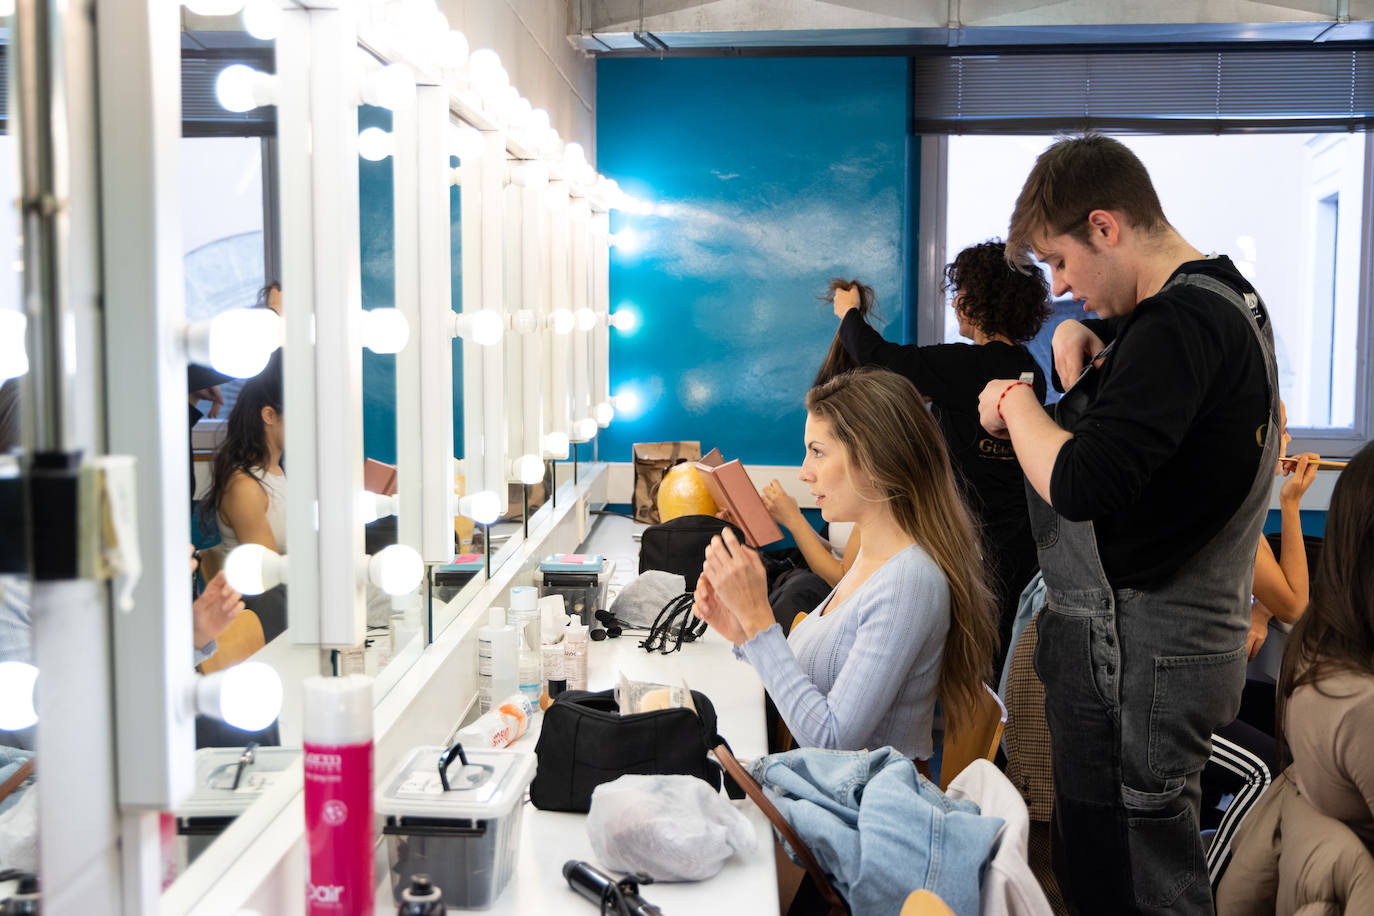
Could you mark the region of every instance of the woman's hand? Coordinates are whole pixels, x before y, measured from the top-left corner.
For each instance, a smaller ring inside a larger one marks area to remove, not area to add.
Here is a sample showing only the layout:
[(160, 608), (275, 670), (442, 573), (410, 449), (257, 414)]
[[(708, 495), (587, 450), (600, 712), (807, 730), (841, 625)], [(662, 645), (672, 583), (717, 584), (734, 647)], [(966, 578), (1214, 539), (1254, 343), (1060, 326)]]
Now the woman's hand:
[(1296, 457), (1296, 464), (1281, 463), (1282, 474), (1287, 478), (1281, 487), (1280, 502), (1296, 506), (1316, 479), (1320, 457), (1315, 453), (1307, 452)]
[(786, 493), (778, 480), (774, 478), (759, 494), (769, 514), (775, 522), (791, 531), (795, 532), (797, 526), (807, 523), (795, 499)]
[(1055, 368), (1061, 383), (1066, 389), (1074, 384), (1085, 369), (1091, 358), (1101, 351), (1104, 345), (1100, 338), (1080, 322), (1074, 319), (1067, 319), (1056, 327), (1052, 340), (1052, 347)]
[(195, 648), (200, 649), (223, 633), (245, 608), (239, 593), (228, 585), (225, 575), (222, 571), (208, 583), (200, 596), (193, 604), (193, 632)]
[(1272, 615), (1262, 602), (1256, 600), (1252, 602), (1251, 624), (1246, 641), (1247, 660), (1252, 662), (1259, 652), (1268, 634), (1269, 621)]
[(859, 307), (860, 297), (858, 286), (848, 288), (837, 288), (833, 294), (832, 303), (835, 317), (842, 320), (848, 312)]
[(768, 602), (766, 574), (757, 553), (741, 544), (732, 531), (727, 529), (720, 535), (713, 537), (705, 552), (703, 575), (709, 578), (709, 585), (715, 596), (733, 615), (742, 631), (743, 641), (751, 638), (758, 632), (772, 625), (775, 621)]
[(707, 575), (703, 573), (698, 579), (694, 595), (693, 614), (718, 632), (733, 644), (738, 645), (746, 641), (743, 631), (732, 612), (721, 603), (713, 588)]

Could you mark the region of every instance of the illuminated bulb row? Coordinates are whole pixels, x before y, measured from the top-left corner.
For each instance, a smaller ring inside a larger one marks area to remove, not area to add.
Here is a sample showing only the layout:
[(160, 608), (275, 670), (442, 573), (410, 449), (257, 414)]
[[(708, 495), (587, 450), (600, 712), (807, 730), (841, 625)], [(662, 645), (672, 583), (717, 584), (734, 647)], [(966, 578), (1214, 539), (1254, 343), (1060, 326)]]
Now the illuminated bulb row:
[[(224, 571), (228, 585), (246, 596), (260, 594), (289, 580), (289, 559), (258, 544), (248, 543), (234, 548), (225, 559)], [(365, 579), (392, 596), (409, 594), (419, 586), (424, 577), (424, 563), (417, 551), (407, 545), (395, 544), (384, 548), (376, 554), (366, 558)]]
[(188, 325), (185, 332), (187, 358), (191, 362), (208, 365), (217, 371), (238, 378), (248, 378), (256, 375), (265, 368), (271, 356), (281, 345), (282, 326), (280, 317), (270, 309), (240, 308), (227, 310), (209, 319)]

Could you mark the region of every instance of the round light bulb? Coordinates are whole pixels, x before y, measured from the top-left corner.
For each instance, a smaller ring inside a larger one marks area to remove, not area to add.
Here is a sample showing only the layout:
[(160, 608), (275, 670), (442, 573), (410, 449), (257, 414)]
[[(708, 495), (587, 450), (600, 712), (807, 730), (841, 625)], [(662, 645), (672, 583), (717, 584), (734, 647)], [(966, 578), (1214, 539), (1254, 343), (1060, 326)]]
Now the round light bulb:
[(372, 352), (380, 354), (391, 354), (398, 353), (405, 348), (409, 337), (409, 325), (405, 316), (399, 309), (387, 307), (364, 310), (363, 315), (362, 332), (364, 343)]
[(372, 582), (384, 592), (393, 596), (409, 594), (419, 586), (424, 577), (425, 567), (420, 554), (412, 548), (403, 544), (392, 544), (371, 557), (369, 564), (369, 574)]
[(30, 369), (26, 349), (26, 334), (27, 318), (22, 312), (5, 310), (0, 312), (0, 381), (24, 375)]
[(591, 213), (589, 205), (585, 197), (579, 197), (573, 199), (570, 206), (570, 219), (576, 224), (585, 224), (589, 222), (591, 217)]
[(468, 124), (453, 125), (450, 134), (450, 151), (452, 155), (465, 162), (474, 161), (481, 156), (485, 145), (481, 132)]
[(274, 351), (280, 346), (281, 328), (279, 315), (269, 309), (241, 308), (228, 310), (217, 315), (209, 321), (207, 355), (210, 366), (219, 372), (239, 378), (248, 378), (256, 375), (264, 369)]
[(572, 438), (573, 442), (588, 442), (596, 436), (598, 427), (596, 421), (591, 418), (584, 418), (574, 422)]
[(373, 74), (377, 104), (394, 111), (407, 109), (414, 105), (416, 96), (416, 85), (412, 71), (403, 63), (391, 63), (382, 67)]
[(229, 16), (237, 14), (244, 7), (244, 0), (184, 0), (183, 4), (187, 10), (197, 15), (206, 16)]
[(612, 397), (611, 401), (614, 408), (618, 413), (634, 415), (639, 409), (640, 405), (640, 399), (638, 394), (632, 390), (625, 390)]
[(638, 319), (635, 313), (623, 308), (610, 315), (610, 324), (622, 333), (628, 333), (633, 331), (637, 327)]
[(542, 108), (533, 108), (530, 113), (527, 126), (531, 133), (538, 137), (543, 135), (551, 126), (550, 117), (548, 111)]
[(576, 170), (582, 165), (586, 163), (585, 151), (582, 145), (574, 141), (567, 144), (563, 152), (563, 163), (571, 170)]
[(601, 237), (609, 236), (609, 214), (605, 212), (597, 212), (592, 214), (590, 224), (590, 228), (594, 235)]
[(286, 581), (286, 559), (260, 544), (244, 543), (233, 549), (225, 558), (224, 569), (226, 580), (232, 589), (246, 595), (260, 594)]
[(551, 126), (536, 139), (538, 150), (543, 157), (556, 160), (559, 147), (562, 141), (557, 129)]
[(519, 91), (512, 85), (508, 83), (493, 93), (491, 98), (496, 111), (503, 119), (510, 121), (520, 99)]
[(242, 17), (244, 28), (252, 37), (265, 41), (273, 41), (279, 36), (282, 12), (280, 6), (273, 0), (248, 0), (244, 7)]
[(607, 402), (602, 402), (595, 407), (595, 419), (598, 426), (604, 428), (609, 426), (614, 418), (615, 412), (613, 406)]
[(464, 33), (460, 30), (452, 29), (447, 32), (442, 41), (442, 67), (447, 68), (458, 68), (463, 66), (468, 60), (470, 48), (469, 43)]
[(500, 516), (501, 511), (500, 498), (492, 491), (480, 491), (471, 495), (460, 497), (458, 507), (459, 514), (470, 519), (479, 524), (490, 524), (496, 521)]
[(0, 731), (16, 731), (31, 727), (37, 723), (38, 719), (34, 702), (34, 689), (39, 670), (34, 665), (16, 661), (0, 662)]
[(453, 321), (453, 334), (480, 346), (491, 346), (499, 342), (504, 334), (505, 323), (501, 315), (492, 310), (484, 309), (473, 312), (455, 315)]
[(517, 95), (516, 99), (510, 106), (507, 112), (508, 122), (514, 130), (523, 130), (527, 125), (532, 114), (532, 106), (528, 99)]
[(544, 475), (544, 465), (542, 460), (538, 455), (527, 454), (519, 457), (512, 464), (512, 476), (521, 483), (525, 485), (533, 485), (542, 482)]
[(552, 312), (550, 316), (552, 330), (557, 335), (564, 335), (570, 333), (573, 329), (575, 325), (575, 318), (572, 312), (566, 309), (557, 309)]
[(626, 253), (633, 253), (637, 251), (639, 247), (639, 239), (636, 233), (632, 230), (627, 228), (620, 231), (609, 236), (610, 245)]
[(283, 689), (279, 674), (269, 664), (249, 661), (225, 669), (219, 688), (219, 702), (220, 718), (229, 725), (245, 731), (259, 731), (266, 728), (276, 720), (282, 707)]
[(591, 308), (582, 308), (575, 311), (575, 325), (577, 330), (585, 332), (590, 331), (596, 327), (596, 314)]
[(542, 447), (546, 458), (551, 458), (561, 460), (567, 457), (570, 446), (570, 440), (567, 434), (562, 432), (552, 432), (544, 435), (542, 441)]
[(259, 107), (253, 87), (257, 76), (255, 69), (243, 64), (233, 64), (220, 71), (216, 78), (215, 85), (216, 97), (221, 107), (229, 111), (239, 113), (246, 112)]
[(472, 83), (479, 93), (484, 97), (499, 90), (509, 83), (509, 78), (496, 52), (488, 47), (471, 52), (468, 61), (468, 69)]
[(375, 126), (364, 129), (358, 136), (358, 151), (360, 156), (370, 161), (379, 161), (392, 154), (394, 146), (393, 139), (389, 133), (381, 128)]

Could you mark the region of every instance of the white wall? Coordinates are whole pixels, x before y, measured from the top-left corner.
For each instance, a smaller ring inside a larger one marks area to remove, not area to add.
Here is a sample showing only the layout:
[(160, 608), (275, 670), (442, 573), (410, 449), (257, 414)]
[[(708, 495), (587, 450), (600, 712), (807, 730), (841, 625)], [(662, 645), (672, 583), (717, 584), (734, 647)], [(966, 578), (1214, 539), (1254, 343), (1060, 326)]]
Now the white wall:
[(454, 28), (460, 28), (468, 38), (471, 49), (490, 48), (498, 53), (513, 84), (535, 107), (547, 109), (552, 124), (564, 140), (582, 143), (589, 162), (595, 166), (595, 59), (571, 47), (566, 38), (567, 14), (564, 0), (439, 0), (439, 7)]

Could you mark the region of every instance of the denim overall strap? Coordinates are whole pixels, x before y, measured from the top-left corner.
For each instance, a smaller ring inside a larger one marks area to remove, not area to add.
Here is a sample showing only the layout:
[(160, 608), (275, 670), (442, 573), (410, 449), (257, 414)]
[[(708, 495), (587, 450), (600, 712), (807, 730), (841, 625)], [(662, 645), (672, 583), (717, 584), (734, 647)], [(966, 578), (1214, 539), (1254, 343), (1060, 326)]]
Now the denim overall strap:
[[(1198, 834), (1199, 775), (1209, 755), (1211, 732), (1236, 716), (1244, 680), (1248, 601), (1256, 547), (1267, 507), (1279, 448), (1277, 382), (1272, 330), (1258, 295), (1243, 295), (1206, 275), (1177, 275), (1166, 288), (1185, 283), (1206, 289), (1245, 314), (1263, 354), (1269, 387), (1269, 423), (1257, 436), (1264, 443), (1259, 463), (1245, 500), (1220, 531), (1167, 581), (1149, 589), (1113, 589), (1102, 568), (1092, 523), (1065, 521), (1028, 486), (1031, 520), (1047, 589), (1046, 605), (1040, 617), (1035, 666), (1045, 685), (1055, 781), (1054, 860), (1071, 910), (1077, 913), (1212, 913), (1212, 901)], [(1062, 425), (1085, 404), (1071, 389), (1058, 413)]]

